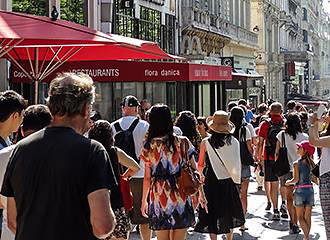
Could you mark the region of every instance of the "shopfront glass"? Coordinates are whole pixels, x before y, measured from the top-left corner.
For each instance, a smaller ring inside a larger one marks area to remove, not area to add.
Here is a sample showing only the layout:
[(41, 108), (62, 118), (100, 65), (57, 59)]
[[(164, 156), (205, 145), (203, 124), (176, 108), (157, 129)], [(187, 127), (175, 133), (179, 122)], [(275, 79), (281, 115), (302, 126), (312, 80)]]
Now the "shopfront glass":
[(123, 98), (128, 95), (132, 95), (136, 96), (140, 100), (147, 99), (153, 104), (159, 103), (163, 103), (167, 104), (170, 108), (174, 115), (176, 114), (175, 107), (175, 98), (176, 96), (175, 83), (167, 83), (135, 82), (124, 82), (105, 83), (95, 82), (96, 88), (96, 100), (94, 104), (94, 108), (101, 113), (101, 116), (105, 119), (112, 121), (121, 117), (122, 115), (120, 103), (121, 103)]
[(201, 83), (203, 84), (199, 84), (198, 88), (199, 96), (199, 115), (206, 116), (207, 116), (211, 115), (210, 108), (211, 110), (210, 95), (210, 84), (208, 83)]
[(243, 98), (243, 89), (226, 89), (226, 101), (227, 105), (230, 101), (238, 101), (238, 100)]

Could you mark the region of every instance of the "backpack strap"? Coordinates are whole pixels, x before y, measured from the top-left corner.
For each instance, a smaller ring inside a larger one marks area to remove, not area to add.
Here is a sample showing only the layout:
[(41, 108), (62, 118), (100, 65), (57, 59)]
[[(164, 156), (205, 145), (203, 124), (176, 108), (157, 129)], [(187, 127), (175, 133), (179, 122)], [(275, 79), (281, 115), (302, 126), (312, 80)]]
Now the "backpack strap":
[(136, 118), (131, 125), (128, 130), (128, 131), (133, 132), (135, 128), (139, 122), (139, 118)]
[(120, 125), (119, 122), (116, 122), (114, 125), (115, 129), (117, 133), (123, 131), (123, 130)]

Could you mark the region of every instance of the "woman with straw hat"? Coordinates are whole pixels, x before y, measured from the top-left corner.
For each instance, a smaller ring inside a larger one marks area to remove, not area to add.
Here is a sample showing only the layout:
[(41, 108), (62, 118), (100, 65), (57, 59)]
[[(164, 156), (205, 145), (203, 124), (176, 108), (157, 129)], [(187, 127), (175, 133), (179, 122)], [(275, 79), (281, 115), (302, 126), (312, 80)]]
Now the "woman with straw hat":
[[(227, 239), (231, 240), (233, 236), (233, 229), (244, 225), (245, 221), (244, 215), (240, 199), (239, 192), (235, 184), (240, 184), (241, 178), (241, 167), (239, 143), (232, 135), (235, 129), (234, 125), (230, 122), (228, 113), (221, 111), (216, 111), (208, 124), (211, 136), (203, 139), (201, 146), (198, 164), (198, 168), (204, 180), (204, 185), (200, 192), (200, 201), (201, 207), (199, 212), (198, 221), (195, 227), (195, 231), (203, 233), (209, 233), (211, 240), (217, 239), (217, 234), (227, 234)], [(221, 191), (214, 191), (214, 189), (221, 189)]]

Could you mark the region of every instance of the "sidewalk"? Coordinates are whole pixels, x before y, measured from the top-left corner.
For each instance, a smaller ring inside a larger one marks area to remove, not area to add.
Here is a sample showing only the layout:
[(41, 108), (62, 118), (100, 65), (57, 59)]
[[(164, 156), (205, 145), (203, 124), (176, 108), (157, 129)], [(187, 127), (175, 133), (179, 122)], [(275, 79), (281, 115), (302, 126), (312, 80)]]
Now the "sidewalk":
[[(234, 230), (234, 240), (274, 240), (278, 239), (287, 240), (303, 240), (302, 230), (299, 234), (289, 234), (288, 220), (272, 221), (272, 212), (265, 212), (266, 204), (266, 197), (263, 191), (257, 193), (257, 183), (252, 179), (249, 186), (248, 203), (248, 213), (246, 226), (248, 230), (242, 233), (237, 229)], [(312, 240), (326, 240), (326, 238), (323, 220), (320, 204), (318, 186), (314, 187), (315, 195), (315, 207), (313, 208), (311, 233), (310, 238)], [(188, 230), (188, 235), (187, 239), (192, 240), (207, 240), (211, 238), (206, 234), (194, 233), (192, 228)], [(133, 232), (129, 240), (139, 240), (140, 238), (136, 232)], [(217, 239), (225, 239), (224, 235), (219, 235)], [(153, 235), (153, 240), (157, 238)]]

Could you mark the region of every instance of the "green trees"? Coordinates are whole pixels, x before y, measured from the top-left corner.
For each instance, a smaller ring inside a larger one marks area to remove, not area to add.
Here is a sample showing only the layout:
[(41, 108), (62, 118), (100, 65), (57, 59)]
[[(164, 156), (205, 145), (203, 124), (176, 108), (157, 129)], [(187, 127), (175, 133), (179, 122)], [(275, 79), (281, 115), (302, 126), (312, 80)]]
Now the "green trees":
[(87, 20), (86, 13), (85, 15), (88, 2), (85, 0), (61, 0), (61, 19), (71, 21), (79, 24), (86, 25), (87, 25)]
[(31, 14), (35, 15), (44, 16), (48, 15), (48, 0), (13, 0), (12, 4), (12, 8), (14, 12), (19, 12)]
[[(61, 0), (60, 4), (61, 8), (60, 11), (61, 15), (61, 19), (74, 22), (83, 25), (87, 25), (87, 16), (86, 12), (88, 1), (86, 0)], [(14, 12), (20, 12), (35, 15), (44, 16), (48, 16), (48, 0), (13, 0), (12, 7)]]

